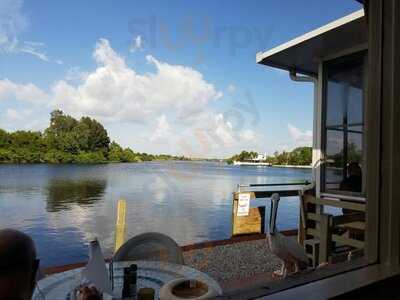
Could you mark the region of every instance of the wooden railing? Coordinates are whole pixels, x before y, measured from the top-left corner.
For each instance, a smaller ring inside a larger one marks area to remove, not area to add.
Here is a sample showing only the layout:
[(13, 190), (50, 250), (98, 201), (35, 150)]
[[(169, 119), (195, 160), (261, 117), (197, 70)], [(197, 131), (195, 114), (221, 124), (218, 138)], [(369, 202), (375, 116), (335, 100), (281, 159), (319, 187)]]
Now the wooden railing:
[[(265, 208), (267, 203), (259, 205), (255, 207), (251, 207), (247, 216), (239, 216), (237, 215), (239, 199), (240, 194), (250, 194), (250, 201), (270, 198), (274, 193), (278, 193), (282, 199), (289, 197), (298, 197), (300, 198), (304, 191), (305, 187), (310, 186), (310, 183), (306, 181), (300, 181), (302, 182), (284, 183), (254, 184), (244, 184), (238, 185), (238, 191), (233, 193), (232, 225), (232, 236), (247, 234), (264, 233), (266, 216), (265, 215)], [(261, 191), (259, 188), (264, 188)], [(254, 189), (258, 187), (258, 190)]]
[[(314, 266), (327, 262), (333, 262), (346, 259), (353, 255), (353, 257), (362, 255), (364, 247), (365, 223), (365, 198), (352, 196), (329, 194), (322, 194), (321, 198), (316, 198), (313, 185), (308, 182), (298, 182), (294, 183), (279, 183), (238, 185), (238, 191), (233, 194), (232, 227), (232, 236), (245, 234), (264, 233), (266, 217), (265, 212), (266, 203), (255, 207), (251, 207), (247, 216), (237, 216), (239, 195), (245, 193), (249, 194), (251, 200), (270, 198), (274, 193), (278, 193), (283, 201), (287, 197), (297, 196), (299, 200), (299, 213), (298, 242), (304, 246)], [(333, 207), (347, 210), (351, 212), (335, 216), (324, 212), (324, 207)], [(343, 251), (338, 255), (339, 245)], [(260, 190), (263, 186), (265, 189)]]

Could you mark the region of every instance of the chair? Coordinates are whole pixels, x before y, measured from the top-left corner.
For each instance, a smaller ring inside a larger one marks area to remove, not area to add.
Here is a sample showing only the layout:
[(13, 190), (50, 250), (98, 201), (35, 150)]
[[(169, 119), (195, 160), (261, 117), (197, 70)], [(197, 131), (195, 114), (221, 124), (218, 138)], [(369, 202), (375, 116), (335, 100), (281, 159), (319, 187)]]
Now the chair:
[(122, 261), (147, 260), (148, 261), (163, 261), (183, 265), (184, 261), (182, 251), (181, 249), (173, 239), (163, 234), (154, 232), (149, 232), (138, 235), (130, 239), (119, 248), (112, 258), (113, 262)]
[[(364, 238), (365, 232), (365, 203), (360, 203), (348, 201), (342, 199), (343, 195), (337, 198), (331, 196), (318, 198), (311, 194), (302, 194), (301, 211), (301, 225), (300, 229), (301, 239), (305, 247), (309, 257), (312, 261), (314, 266), (328, 262), (335, 263), (356, 258), (363, 255), (365, 246)], [(345, 213), (342, 215), (333, 215), (323, 212), (323, 207), (336, 207), (350, 213)]]

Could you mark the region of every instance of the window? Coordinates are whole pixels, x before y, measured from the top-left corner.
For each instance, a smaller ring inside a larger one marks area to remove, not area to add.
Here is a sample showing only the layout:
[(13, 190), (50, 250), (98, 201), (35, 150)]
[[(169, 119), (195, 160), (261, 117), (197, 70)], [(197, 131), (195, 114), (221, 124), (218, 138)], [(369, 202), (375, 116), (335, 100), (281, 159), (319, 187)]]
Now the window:
[(364, 88), (364, 80), (365, 52), (363, 52), (330, 61), (324, 65), (325, 75), (325, 94), (324, 147), (324, 159), (325, 163), (323, 169), (323, 191), (345, 194), (354, 194), (358, 195), (363, 194), (363, 172), (365, 165), (363, 158), (363, 137), (364, 119), (363, 114)]

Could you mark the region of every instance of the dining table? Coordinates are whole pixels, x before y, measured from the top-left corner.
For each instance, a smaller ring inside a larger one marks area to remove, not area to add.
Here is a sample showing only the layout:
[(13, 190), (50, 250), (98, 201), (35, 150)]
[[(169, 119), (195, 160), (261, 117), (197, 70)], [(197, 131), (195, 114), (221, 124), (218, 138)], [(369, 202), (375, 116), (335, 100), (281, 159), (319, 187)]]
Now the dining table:
[[(217, 282), (208, 275), (200, 271), (185, 265), (180, 265), (162, 261), (123, 261), (121, 262), (113, 262), (107, 265), (109, 272), (110, 281), (113, 288), (114, 296), (112, 297), (105, 296), (104, 299), (121, 299), (122, 288), (123, 284), (123, 269), (133, 264), (137, 264), (137, 291), (141, 288), (152, 288), (155, 292), (155, 299), (159, 299), (159, 293), (163, 285), (173, 280), (183, 278), (191, 280), (197, 280), (202, 282), (213, 288), (218, 294), (222, 294), (221, 288)], [(78, 268), (71, 270), (54, 274), (46, 277), (39, 281), (33, 295), (33, 300), (54, 299), (59, 299), (74, 300), (73, 292), (84, 280), (81, 273), (83, 268)]]

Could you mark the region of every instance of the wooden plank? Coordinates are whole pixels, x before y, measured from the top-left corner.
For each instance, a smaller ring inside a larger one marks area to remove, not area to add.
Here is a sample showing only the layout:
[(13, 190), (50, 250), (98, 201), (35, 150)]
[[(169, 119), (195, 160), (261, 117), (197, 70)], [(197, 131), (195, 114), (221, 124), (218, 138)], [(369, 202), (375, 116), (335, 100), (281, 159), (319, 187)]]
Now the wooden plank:
[(330, 199), (324, 198), (318, 198), (320, 199), (314, 198), (316, 199), (311, 199), (307, 202), (319, 205), (324, 205), (342, 208), (355, 210), (360, 211), (365, 211), (365, 204), (348, 202), (349, 201), (343, 201)]
[(366, 226), (365, 222), (350, 222), (352, 223), (347, 223), (342, 225), (338, 225), (338, 227), (353, 228), (351, 229), (365, 230)]
[(307, 230), (307, 235), (311, 235), (317, 238), (321, 237), (320, 236), (320, 232), (317, 229), (309, 228)]
[(313, 213), (308, 213), (307, 215), (307, 219), (315, 221), (320, 222), (321, 218), (319, 217), (322, 215)]
[(240, 193), (250, 193), (250, 199), (254, 199), (271, 198), (272, 194), (278, 193), (281, 198), (299, 196), (299, 190), (286, 190), (288, 191), (282, 190), (278, 190), (272, 191), (274, 190), (270, 191), (252, 191), (234, 192), (233, 194), (235, 199), (238, 197)]
[(348, 223), (357, 222), (364, 222), (365, 220), (365, 213), (353, 213), (349, 214), (343, 215), (333, 217), (333, 221), (332, 225), (335, 226), (344, 224)]
[(351, 246), (359, 249), (363, 249), (364, 247), (364, 242), (362, 241), (357, 240), (348, 238), (343, 236), (337, 235), (332, 235), (332, 240), (336, 242), (338, 242), (342, 244)]
[(305, 244), (308, 245), (312, 246), (320, 243), (319, 239), (314, 239), (316, 238), (312, 239), (305, 240)]
[(269, 191), (254, 191), (238, 192), (232, 193), (234, 194), (234, 198), (237, 198), (240, 193), (250, 193), (250, 198), (253, 199), (269, 198), (273, 195), (271, 194), (278, 193), (282, 198), (284, 197), (288, 197), (299, 196), (299, 190), (273, 190)]
[[(321, 193), (321, 197), (325, 198), (329, 198), (337, 200), (341, 200), (345, 201), (356, 202), (364, 204), (366, 202), (366, 198), (364, 197), (347, 195), (343, 192), (342, 194), (328, 193)], [(339, 181), (338, 183), (340, 183)]]
[(257, 198), (269, 198), (273, 195), (271, 194), (277, 193), (281, 196), (279, 197), (288, 197), (299, 196), (299, 191), (297, 190), (277, 190), (275, 191), (257, 191), (251, 192), (252, 196), (251, 194), (252, 199)]
[(298, 243), (301, 245), (303, 245), (306, 238), (306, 234), (307, 222), (305, 204), (304, 195), (300, 194), (299, 197), (300, 201), (299, 210), (299, 217), (298, 236)]
[[(365, 230), (366, 226), (367, 225), (363, 222), (353, 222), (351, 223), (344, 224), (342, 225), (338, 225), (338, 227), (345, 227), (362, 230)], [(319, 237), (319, 231), (313, 228), (308, 228), (307, 230), (307, 234), (310, 235), (317, 237)]]
[(321, 263), (328, 262), (329, 257), (331, 254), (331, 241), (332, 237), (331, 230), (332, 229), (330, 225), (332, 216), (331, 215), (321, 214), (320, 229), (319, 240), (320, 238), (319, 255), (319, 264)]

